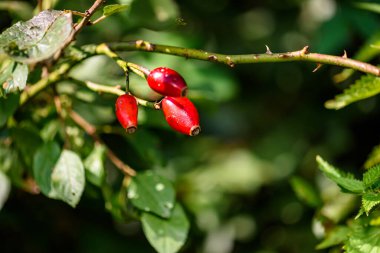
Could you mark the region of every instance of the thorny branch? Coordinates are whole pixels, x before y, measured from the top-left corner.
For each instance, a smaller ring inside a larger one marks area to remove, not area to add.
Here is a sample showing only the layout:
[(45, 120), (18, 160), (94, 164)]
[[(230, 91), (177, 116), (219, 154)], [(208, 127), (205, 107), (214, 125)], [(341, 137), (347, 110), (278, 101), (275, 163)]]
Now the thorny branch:
[(324, 64), (333, 65), (352, 69), (377, 76), (380, 76), (380, 68), (370, 64), (352, 59), (347, 57), (346, 53), (341, 56), (326, 55), (326, 54), (311, 53), (308, 46), (306, 46), (302, 49), (297, 51), (281, 53), (272, 53), (268, 46), (266, 53), (260, 54), (249, 54), (233, 55), (214, 53), (196, 49), (183, 48), (179, 47), (156, 44), (141, 40), (136, 41), (107, 44), (109, 48), (114, 51), (141, 51), (180, 56), (191, 59), (195, 59), (227, 64), (228, 66), (233, 67), (237, 64), (264, 63), (267, 62), (293, 62), (298, 61), (313, 62), (319, 65)]

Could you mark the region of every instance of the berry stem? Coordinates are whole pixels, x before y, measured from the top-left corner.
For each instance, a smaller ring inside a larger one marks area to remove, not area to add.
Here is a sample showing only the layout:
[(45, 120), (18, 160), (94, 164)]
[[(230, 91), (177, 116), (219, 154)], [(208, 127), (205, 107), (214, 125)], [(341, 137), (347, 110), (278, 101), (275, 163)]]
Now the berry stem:
[[(112, 94), (118, 96), (120, 96), (126, 93), (126, 92), (122, 90), (119, 86), (111, 86), (99, 84), (89, 81), (83, 81), (76, 79), (72, 78), (68, 79), (73, 82), (82, 86), (84, 86), (91, 90), (99, 93), (103, 93)], [(156, 102), (153, 102), (145, 100), (135, 97), (139, 105), (140, 105), (154, 109), (158, 108), (157, 107)]]
[(297, 61), (312, 62), (319, 64), (325, 64), (338, 66), (352, 69), (376, 76), (380, 76), (380, 68), (370, 64), (356, 60), (348, 58), (346, 54), (342, 56), (336, 56), (309, 52), (309, 47), (307, 46), (298, 51), (279, 53), (272, 53), (268, 47), (266, 53), (258, 54), (251, 54), (231, 55), (208, 52), (202, 50), (155, 44), (146, 41), (138, 40), (137, 41), (114, 43), (108, 44), (110, 49), (116, 51), (141, 51), (159, 53), (180, 56), (187, 58), (209, 61), (225, 64), (232, 67), (238, 64), (263, 63), (268, 62), (293, 62)]
[(95, 50), (96, 53), (105, 55), (112, 59), (122, 68), (125, 73), (127, 73), (129, 69), (141, 77), (145, 79), (148, 74), (149, 74), (149, 70), (141, 66), (124, 60), (107, 46), (104, 42), (103, 44), (98, 45)]

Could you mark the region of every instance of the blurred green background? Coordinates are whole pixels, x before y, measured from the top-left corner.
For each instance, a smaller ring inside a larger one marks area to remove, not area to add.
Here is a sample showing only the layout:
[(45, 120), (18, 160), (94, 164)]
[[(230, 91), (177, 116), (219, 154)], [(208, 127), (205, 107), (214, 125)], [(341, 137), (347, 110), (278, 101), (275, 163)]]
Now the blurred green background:
[[(300, 201), (292, 189), (290, 179), (297, 175), (315, 187), (321, 199), (332, 207), (323, 214), (338, 223), (358, 210), (349, 206), (356, 201), (342, 196), (338, 189), (318, 172), (315, 160), (317, 153), (343, 168), (359, 173), (368, 154), (380, 141), (380, 104), (376, 97), (349, 106), (339, 111), (326, 110), (323, 103), (353, 82), (352, 78), (341, 84), (334, 84), (332, 76), (343, 69), (324, 65), (316, 74), (311, 72), (317, 65), (308, 63), (276, 63), (238, 65), (233, 68), (213, 63), (143, 52), (124, 52), (124, 58), (152, 69), (159, 66), (167, 66), (180, 72), (187, 82), (190, 90), (189, 96), (197, 106), (201, 116), (202, 134), (197, 137), (186, 137), (169, 130), (160, 114), (149, 109), (140, 109), (139, 130), (133, 135), (120, 139), (119, 135), (104, 133), (102, 137), (122, 159), (138, 171), (153, 169), (170, 178), (176, 186), (178, 200), (183, 203), (192, 225), (189, 238), (182, 252), (217, 253), (233, 253), (312, 252), (322, 233), (318, 222), (314, 220), (316, 209)], [(125, 41), (141, 39), (156, 43), (202, 49), (214, 52), (234, 54), (251, 53), (264, 53), (267, 44), (273, 52), (295, 51), (308, 44), (313, 52), (341, 55), (345, 49), (351, 57), (378, 30), (380, 18), (375, 14), (358, 9), (349, 1), (323, 0), (285, 0), (281, 1), (225, 0), (121, 0), (106, 2), (131, 4), (131, 8), (124, 13), (110, 17), (100, 24), (84, 29), (78, 38), (77, 44)], [(138, 222), (115, 221), (106, 209), (102, 195), (95, 186), (88, 184), (77, 209), (39, 195), (32, 195), (13, 188), (9, 199), (0, 213), (0, 252), (154, 252), (146, 240)], [(113, 112), (114, 97), (97, 95), (85, 90), (70, 91), (70, 84), (62, 84), (59, 91), (73, 96), (73, 108), (96, 126), (117, 125)], [(123, 74), (116, 65), (103, 57), (92, 57), (71, 72), (76, 78), (103, 83), (119, 84), (123, 82)], [(0, 10), (0, 27), (2, 31), (18, 20), (30, 18), (37, 1), (26, 1), (21, 10)], [(83, 11), (91, 5), (91, 0), (45, 0), (55, 8)], [(134, 94), (151, 98), (142, 80), (132, 76), (131, 85)], [(76, 149), (84, 148), (80, 141)]]

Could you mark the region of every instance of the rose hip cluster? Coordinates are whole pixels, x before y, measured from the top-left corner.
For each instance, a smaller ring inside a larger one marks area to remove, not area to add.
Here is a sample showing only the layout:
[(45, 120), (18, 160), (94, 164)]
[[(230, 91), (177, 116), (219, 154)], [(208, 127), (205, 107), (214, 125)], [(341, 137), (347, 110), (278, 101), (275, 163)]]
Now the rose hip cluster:
[[(150, 88), (164, 96), (160, 103), (164, 115), (167, 122), (171, 128), (181, 133), (192, 136), (200, 134), (199, 118), (197, 110), (193, 103), (186, 97), (187, 89), (187, 84), (180, 74), (170, 68), (160, 67), (149, 72), (147, 79), (148, 84)], [(137, 124), (138, 106), (136, 98), (133, 95), (125, 94), (118, 97), (115, 107), (116, 109), (116, 116), (123, 128), (129, 133), (133, 133), (137, 128)]]

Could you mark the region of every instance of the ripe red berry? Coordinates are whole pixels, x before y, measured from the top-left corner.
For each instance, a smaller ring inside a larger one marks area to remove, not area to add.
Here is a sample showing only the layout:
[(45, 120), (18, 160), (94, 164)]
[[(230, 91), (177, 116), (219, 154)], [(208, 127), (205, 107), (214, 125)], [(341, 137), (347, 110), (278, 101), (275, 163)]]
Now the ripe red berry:
[(175, 130), (184, 134), (192, 136), (198, 135), (200, 133), (199, 118), (198, 113), (196, 108), (193, 104), (188, 98), (184, 97), (166, 97), (162, 100), (161, 105), (165, 118), (169, 125), (171, 127)]
[(128, 94), (124, 94), (124, 95), (119, 96), (116, 101), (115, 108), (116, 117), (122, 126), (128, 133), (132, 133), (136, 131), (137, 127), (137, 122), (138, 108), (137, 101), (134, 96)]
[(155, 91), (165, 96), (177, 97), (186, 96), (187, 86), (185, 81), (179, 73), (169, 68), (164, 67), (160, 67), (150, 71), (150, 72), (147, 78), (147, 81), (150, 87)]

